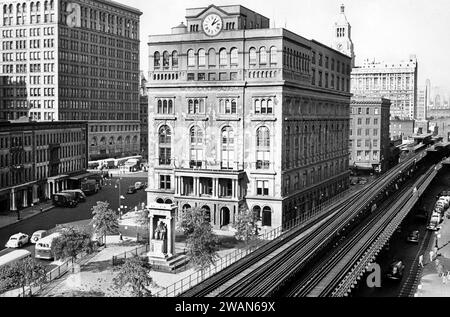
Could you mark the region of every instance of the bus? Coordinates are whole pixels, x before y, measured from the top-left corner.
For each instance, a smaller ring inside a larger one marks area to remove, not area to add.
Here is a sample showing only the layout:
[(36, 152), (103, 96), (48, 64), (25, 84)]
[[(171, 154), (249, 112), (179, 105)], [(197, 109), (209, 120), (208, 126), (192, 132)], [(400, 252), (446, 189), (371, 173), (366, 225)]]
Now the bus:
[(17, 262), (30, 257), (31, 258), (32, 253), (26, 250), (16, 250), (0, 255), (0, 267), (13, 264)]
[(56, 232), (39, 240), (36, 244), (35, 251), (35, 258), (40, 259), (52, 260), (54, 257), (51, 251), (52, 244), (54, 240), (55, 239), (61, 235), (59, 232)]

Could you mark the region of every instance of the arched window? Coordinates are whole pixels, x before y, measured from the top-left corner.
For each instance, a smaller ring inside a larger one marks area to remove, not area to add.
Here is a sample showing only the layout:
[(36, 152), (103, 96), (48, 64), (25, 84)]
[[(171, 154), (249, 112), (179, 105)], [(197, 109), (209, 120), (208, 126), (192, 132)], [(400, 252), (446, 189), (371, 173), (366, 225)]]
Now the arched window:
[(264, 207), (262, 214), (262, 226), (272, 226), (272, 211), (270, 207)]
[(138, 137), (136, 136), (134, 136), (132, 140), (133, 145), (134, 144), (137, 144), (138, 142)]
[(196, 167), (202, 167), (203, 159), (203, 131), (197, 126), (195, 126), (190, 129), (190, 166), (191, 168)]
[(160, 66), (160, 54), (157, 50), (154, 54), (154, 66), (155, 68), (159, 68)]
[(265, 47), (261, 47), (260, 50), (259, 54), (260, 60), (260, 64), (266, 64), (267, 62), (267, 52)]
[(164, 200), (161, 198), (159, 198), (155, 201), (159, 204), (164, 204)]
[(169, 67), (169, 58), (170, 60), (169, 53), (166, 51), (164, 51), (163, 54), (163, 67)]
[(165, 125), (159, 129), (159, 164), (162, 165), (170, 165), (171, 161), (171, 132), (169, 127)]
[(130, 144), (130, 140), (131, 140), (130, 136), (127, 136), (125, 139), (125, 144)]
[(256, 168), (259, 169), (269, 169), (270, 167), (270, 133), (268, 128), (266, 127), (260, 127), (257, 131), (257, 159)]
[(44, 10), (47, 11), (49, 10), (48, 3), (48, 1), (45, 1), (44, 4)]
[(234, 151), (234, 133), (232, 128), (228, 126), (222, 129), (222, 134), (221, 132), (222, 138), (221, 137), (222, 151), (222, 158), (221, 165), (222, 169), (233, 169), (234, 165), (234, 160), (235, 156)]
[(164, 202), (165, 204), (172, 205), (173, 203), (174, 202), (170, 199), (166, 199)]
[(227, 52), (225, 48), (222, 48), (219, 52), (219, 64), (221, 65), (225, 65), (229, 64), (227, 62)]
[(270, 63), (272, 64), (276, 64), (277, 62), (277, 51), (276, 47), (272, 46), (274, 47), (271, 47), (270, 52)]
[(173, 51), (172, 54), (172, 67), (178, 67), (178, 53), (177, 51)]
[(195, 54), (193, 50), (191, 49), (187, 51), (188, 59), (188, 66), (195, 66)]
[(163, 107), (162, 105), (163, 103), (161, 99), (160, 98), (157, 102), (157, 113), (159, 114), (163, 114)]
[(183, 213), (186, 212), (191, 209), (191, 206), (188, 204), (184, 204), (186, 205), (183, 205), (182, 209)]
[(104, 137), (102, 137), (100, 141), (100, 145), (103, 146), (107, 145), (106, 144), (106, 138)]
[(206, 51), (204, 49), (200, 49), (198, 52), (198, 66), (205, 66), (206, 64)]
[(40, 2), (37, 2), (36, 7), (36, 11), (39, 12), (40, 10)]
[(230, 53), (231, 61), (231, 65), (237, 65), (238, 63), (238, 49), (236, 48), (232, 48)]
[(256, 49), (252, 47), (251, 49), (250, 47), (249, 54), (249, 62), (252, 66), (253, 65), (257, 63), (257, 60)]
[(215, 49), (211, 48), (208, 52), (208, 65), (211, 66), (215, 66), (216, 64), (216, 53)]
[(189, 99), (188, 102), (188, 113), (191, 114), (200, 114), (205, 112), (205, 101), (202, 99)]
[(109, 141), (109, 145), (114, 145), (114, 137), (110, 137)]
[(98, 145), (97, 140), (96, 136), (95, 138), (94, 136), (91, 141), (91, 146), (97, 146)]
[(162, 112), (163, 114), (167, 114), (168, 112), (168, 104), (167, 100), (163, 100)]
[(122, 144), (123, 143), (123, 139), (122, 136), (119, 136), (117, 140), (118, 145), (119, 144)]
[(168, 102), (168, 114), (172, 114), (173, 112), (173, 102), (174, 101), (170, 100)]
[(259, 206), (254, 206), (253, 209), (253, 213), (256, 218), (257, 219), (259, 220), (257, 221), (261, 220), (261, 207)]

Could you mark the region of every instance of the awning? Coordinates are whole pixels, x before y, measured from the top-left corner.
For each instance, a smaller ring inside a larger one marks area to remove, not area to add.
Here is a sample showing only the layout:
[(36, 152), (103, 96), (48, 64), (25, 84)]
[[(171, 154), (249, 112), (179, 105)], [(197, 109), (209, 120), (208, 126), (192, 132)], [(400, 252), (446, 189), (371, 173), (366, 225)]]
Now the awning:
[(59, 176), (50, 177), (46, 180), (49, 181), (55, 181), (68, 178), (70, 176), (66, 175), (57, 175)]
[(92, 175), (91, 173), (84, 173), (86, 174), (82, 174), (77, 176), (73, 176), (69, 178), (71, 180), (78, 181), (82, 179), (86, 178)]
[(367, 164), (363, 163), (355, 163), (353, 167), (357, 169), (364, 170), (373, 170), (374, 168), (375, 167), (371, 164), (365, 163)]

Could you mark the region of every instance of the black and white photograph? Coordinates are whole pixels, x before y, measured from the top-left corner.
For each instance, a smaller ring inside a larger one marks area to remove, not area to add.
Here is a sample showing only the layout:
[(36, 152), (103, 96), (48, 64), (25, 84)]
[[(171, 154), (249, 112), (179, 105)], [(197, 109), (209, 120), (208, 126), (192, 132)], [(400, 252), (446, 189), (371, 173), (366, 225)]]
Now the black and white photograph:
[(450, 0), (299, 0), (295, 1), (219, 0), (0, 0), (0, 301), (10, 298), (149, 298), (153, 302), (171, 300), (163, 307), (167, 313), (263, 312), (280, 314), (282, 305), (277, 300), (293, 298), (288, 304), (299, 305), (308, 298), (411, 298), (450, 297), (450, 114), (449, 53)]

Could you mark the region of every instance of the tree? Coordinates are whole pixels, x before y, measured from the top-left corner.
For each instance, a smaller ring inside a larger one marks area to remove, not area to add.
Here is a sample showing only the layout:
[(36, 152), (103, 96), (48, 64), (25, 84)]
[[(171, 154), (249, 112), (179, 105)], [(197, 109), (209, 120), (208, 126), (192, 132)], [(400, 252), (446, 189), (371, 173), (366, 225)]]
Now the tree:
[(148, 209), (144, 209), (139, 211), (138, 212), (138, 217), (137, 221), (139, 225), (148, 225), (149, 223), (149, 211)]
[(218, 251), (219, 241), (218, 237), (213, 233), (211, 224), (208, 222), (204, 222), (194, 228), (192, 233), (188, 235), (187, 242), (187, 254), (189, 258), (198, 269), (204, 269), (211, 265), (218, 256), (217, 251)]
[(94, 246), (91, 240), (91, 235), (84, 230), (70, 226), (68, 227), (64, 227), (60, 229), (61, 235), (53, 240), (52, 247), (52, 252), (56, 259), (62, 259), (71, 257), (74, 261), (79, 254), (84, 253), (91, 254), (94, 250)]
[(187, 238), (186, 241), (187, 255), (197, 268), (204, 269), (214, 262), (214, 260), (218, 257), (217, 253), (219, 244), (219, 240), (213, 233), (211, 224), (210, 224), (205, 210), (201, 208), (196, 207), (187, 210), (182, 213), (182, 217), (179, 226), (183, 231)]
[(127, 258), (124, 263), (118, 269), (118, 274), (113, 280), (114, 285), (117, 289), (121, 289), (126, 286), (130, 286), (132, 291), (132, 295), (136, 297), (146, 297), (151, 296), (151, 292), (146, 288), (151, 285), (152, 279), (149, 275), (150, 267), (149, 263), (145, 260), (140, 258)]
[(235, 236), (237, 240), (243, 241), (247, 243), (247, 242), (257, 240), (259, 237), (259, 228), (257, 223), (259, 219), (257, 214), (249, 210), (246, 206), (242, 206), (235, 222), (234, 227), (236, 230)]
[(91, 222), (94, 228), (94, 232), (97, 236), (105, 238), (105, 247), (106, 245), (106, 236), (109, 234), (117, 234), (119, 227), (119, 222), (117, 214), (113, 210), (109, 208), (110, 204), (107, 202), (97, 202), (97, 205), (92, 207), (92, 213), (94, 216)]
[[(18, 262), (13, 265), (8, 265), (0, 268), (0, 293), (16, 288), (22, 288), (22, 291), (24, 298), (26, 294), (26, 287), (34, 283), (38, 286), (42, 286), (46, 281), (46, 271), (44, 266), (32, 258), (27, 258)], [(29, 290), (31, 295), (32, 290), (30, 286)]]
[(179, 224), (180, 229), (183, 231), (184, 235), (188, 236), (194, 232), (195, 228), (197, 228), (201, 226), (205, 221), (206, 223), (206, 211), (203, 209), (196, 207), (195, 207), (182, 212), (182, 215), (181, 220)]

